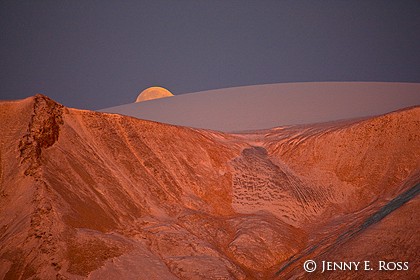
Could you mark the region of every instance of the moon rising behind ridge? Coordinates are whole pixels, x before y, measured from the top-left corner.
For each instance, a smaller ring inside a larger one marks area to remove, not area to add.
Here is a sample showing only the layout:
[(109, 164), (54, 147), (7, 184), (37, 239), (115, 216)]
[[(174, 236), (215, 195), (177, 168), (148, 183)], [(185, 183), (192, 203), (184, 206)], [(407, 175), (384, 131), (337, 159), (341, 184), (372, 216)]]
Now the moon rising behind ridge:
[(168, 90), (162, 87), (154, 86), (155, 87), (150, 87), (142, 91), (137, 97), (135, 102), (141, 102), (156, 99), (168, 97), (170, 97), (174, 95)]

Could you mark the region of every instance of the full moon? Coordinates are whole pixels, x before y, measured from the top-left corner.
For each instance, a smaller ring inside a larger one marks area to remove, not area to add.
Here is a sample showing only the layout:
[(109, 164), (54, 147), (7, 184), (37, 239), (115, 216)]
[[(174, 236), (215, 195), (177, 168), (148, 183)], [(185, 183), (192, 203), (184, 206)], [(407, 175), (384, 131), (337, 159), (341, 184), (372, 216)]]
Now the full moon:
[(138, 96), (135, 102), (141, 102), (149, 100), (157, 99), (161, 98), (170, 97), (174, 95), (168, 90), (162, 87), (154, 86), (156, 87), (150, 87), (142, 91)]

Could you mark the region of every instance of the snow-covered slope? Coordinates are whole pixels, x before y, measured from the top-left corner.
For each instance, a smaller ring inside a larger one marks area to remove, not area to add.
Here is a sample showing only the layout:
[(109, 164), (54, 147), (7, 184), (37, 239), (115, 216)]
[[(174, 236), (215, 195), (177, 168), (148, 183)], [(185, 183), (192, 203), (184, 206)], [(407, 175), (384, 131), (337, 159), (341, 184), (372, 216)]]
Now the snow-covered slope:
[(66, 108), (42, 95), (19, 101), (0, 103), (0, 276), (6, 279), (273, 279), (321, 277), (320, 271), (310, 274), (303, 271), (302, 264), (306, 259), (323, 260), (399, 260), (411, 262), (410, 270), (390, 272), (376, 271), (357, 271), (325, 274), (331, 279), (354, 278), (415, 279), (419, 274), (419, 227), (417, 214), (420, 168), (420, 108), (416, 107), (373, 118), (355, 121), (305, 126), (288, 126), (249, 134), (231, 134), (169, 125), (136, 119), (131, 117)]

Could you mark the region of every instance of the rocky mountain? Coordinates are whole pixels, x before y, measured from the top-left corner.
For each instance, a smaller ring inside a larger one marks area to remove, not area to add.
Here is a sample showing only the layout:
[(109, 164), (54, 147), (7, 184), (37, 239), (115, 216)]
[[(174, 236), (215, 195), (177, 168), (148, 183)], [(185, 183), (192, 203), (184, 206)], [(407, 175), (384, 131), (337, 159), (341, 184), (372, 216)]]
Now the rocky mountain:
[[(416, 279), (420, 277), (419, 256), (420, 248), (418, 219), (420, 180), (420, 107), (413, 107), (372, 118), (312, 125), (287, 126), (261, 131), (233, 134), (175, 126), (118, 115), (66, 108), (41, 94), (24, 100), (0, 102), (0, 279), (313, 279)], [(323, 262), (359, 262), (370, 261), (371, 270), (327, 270), (322, 273)], [(304, 270), (306, 260), (314, 260), (318, 266), (315, 272), (309, 273)]]

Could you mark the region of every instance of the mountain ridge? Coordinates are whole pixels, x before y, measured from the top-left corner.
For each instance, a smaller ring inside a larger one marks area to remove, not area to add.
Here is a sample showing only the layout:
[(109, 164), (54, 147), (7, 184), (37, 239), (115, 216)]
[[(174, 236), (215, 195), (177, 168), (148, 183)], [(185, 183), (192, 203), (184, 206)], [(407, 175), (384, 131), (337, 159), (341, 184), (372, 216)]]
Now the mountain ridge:
[[(113, 278), (137, 278), (143, 270), (145, 278), (186, 279), (220, 278), (233, 279), (254, 279), (281, 278), (285, 276), (317, 277), (321, 274), (305, 274), (300, 263), (312, 254), (305, 251), (321, 241), (337, 238), (353, 224), (361, 223), (410, 187), (406, 182), (418, 183), (420, 150), (420, 106), (356, 122), (306, 127), (280, 127), (269, 131), (238, 135), (164, 124), (117, 115), (67, 108), (41, 95), (20, 101), (0, 103), (0, 130), (6, 132), (0, 146), (0, 276), (6, 279), (51, 278), (64, 279), (100, 279), (106, 276)], [(415, 237), (418, 227), (414, 220), (405, 219), (404, 232), (388, 233), (389, 238), (409, 240), (413, 245), (405, 244), (401, 249), (413, 263), (418, 256), (414, 249), (420, 247)], [(404, 209), (411, 209), (419, 198), (415, 197), (369, 229), (387, 223), (396, 224), (392, 218)], [(390, 277), (419, 275), (419, 269), (389, 273)], [(275, 274), (299, 253), (304, 255), (282, 274)], [(387, 254), (397, 249), (384, 244), (383, 251)], [(338, 248), (332, 251), (335, 257), (346, 257)], [(363, 258), (363, 245), (354, 246), (359, 250), (358, 256)], [(326, 253), (322, 250), (316, 254), (317, 258)], [(332, 280), (341, 274), (330, 274)], [(403, 210), (413, 216), (413, 210)]]

